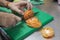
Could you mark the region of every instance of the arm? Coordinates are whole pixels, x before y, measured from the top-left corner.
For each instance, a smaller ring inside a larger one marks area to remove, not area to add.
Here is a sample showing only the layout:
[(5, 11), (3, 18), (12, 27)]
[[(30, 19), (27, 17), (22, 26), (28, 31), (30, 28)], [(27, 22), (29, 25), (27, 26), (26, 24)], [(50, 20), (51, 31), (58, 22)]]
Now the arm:
[(11, 3), (5, 0), (0, 0), (0, 5), (2, 6), (6, 6), (7, 8), (9, 3)]

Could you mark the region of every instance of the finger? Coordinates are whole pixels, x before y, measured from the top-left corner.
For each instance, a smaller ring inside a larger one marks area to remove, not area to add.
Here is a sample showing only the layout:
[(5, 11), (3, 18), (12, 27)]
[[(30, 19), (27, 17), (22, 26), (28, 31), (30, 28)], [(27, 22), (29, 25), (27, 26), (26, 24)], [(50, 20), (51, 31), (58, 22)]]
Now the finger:
[(25, 11), (24, 8), (26, 7), (19, 7), (21, 8), (18, 8), (24, 12)]
[(32, 4), (28, 2), (27, 5), (27, 9), (30, 10), (31, 10), (33, 6), (32, 5)]
[(27, 4), (27, 9), (32, 9), (32, 4), (30, 2), (26, 1), (22, 1), (17, 3), (15, 3), (21, 6), (26, 6)]
[(10, 4), (8, 6), (14, 11), (15, 11), (20, 14), (23, 15), (23, 10), (22, 12), (16, 4), (15, 2), (14, 5)]
[(15, 16), (16, 22), (17, 22), (21, 21), (21, 17)]
[(17, 2), (16, 5), (18, 5), (27, 4), (27, 1), (19, 1), (21, 2)]
[(21, 21), (21, 18), (13, 14), (11, 14), (12, 18), (12, 20), (10, 21), (12, 21), (11, 25), (14, 26), (20, 21)]
[(16, 6), (13, 8), (11, 9), (22, 15), (25, 13)]
[(24, 15), (24, 12), (21, 10), (17, 8), (15, 11), (20, 14), (23, 15)]

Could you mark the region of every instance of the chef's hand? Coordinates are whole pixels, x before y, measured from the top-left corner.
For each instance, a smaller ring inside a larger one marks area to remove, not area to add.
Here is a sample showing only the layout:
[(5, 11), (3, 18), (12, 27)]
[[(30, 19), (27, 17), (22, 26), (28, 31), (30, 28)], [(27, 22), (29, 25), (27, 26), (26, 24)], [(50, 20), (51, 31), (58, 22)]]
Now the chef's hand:
[(17, 22), (21, 21), (21, 18), (13, 14), (9, 14), (4, 12), (0, 12), (0, 26), (6, 27), (15, 26)]
[(13, 10), (22, 15), (24, 15), (23, 7), (24, 8), (25, 6), (28, 10), (32, 8), (32, 4), (30, 2), (24, 1), (19, 1), (21, 2), (17, 2), (15, 3), (13, 2), (8, 4), (8, 7)]

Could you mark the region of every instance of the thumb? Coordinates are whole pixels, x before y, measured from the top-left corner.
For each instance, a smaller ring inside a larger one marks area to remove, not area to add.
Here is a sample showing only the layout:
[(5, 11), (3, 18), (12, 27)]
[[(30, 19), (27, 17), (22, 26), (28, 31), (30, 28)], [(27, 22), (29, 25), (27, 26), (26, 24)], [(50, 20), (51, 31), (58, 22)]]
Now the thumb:
[(23, 15), (23, 11), (19, 9), (18, 5), (17, 7), (18, 3), (16, 6), (16, 3), (9, 3), (8, 7), (14, 11), (15, 11), (20, 14)]
[(22, 15), (24, 15), (24, 12), (21, 10), (20, 10), (17, 6), (13, 8), (11, 9)]

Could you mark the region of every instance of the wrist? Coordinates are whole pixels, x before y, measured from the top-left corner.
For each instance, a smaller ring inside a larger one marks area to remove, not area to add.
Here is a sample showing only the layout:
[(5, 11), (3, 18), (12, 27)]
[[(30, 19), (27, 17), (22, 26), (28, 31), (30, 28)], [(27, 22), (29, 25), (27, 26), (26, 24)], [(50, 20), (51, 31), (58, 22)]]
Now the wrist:
[(1, 6), (5, 6), (8, 7), (8, 4), (11, 2), (4, 0), (0, 0), (0, 4)]
[(7, 6), (8, 8), (9, 3), (12, 3), (7, 1), (5, 3), (6, 8)]

